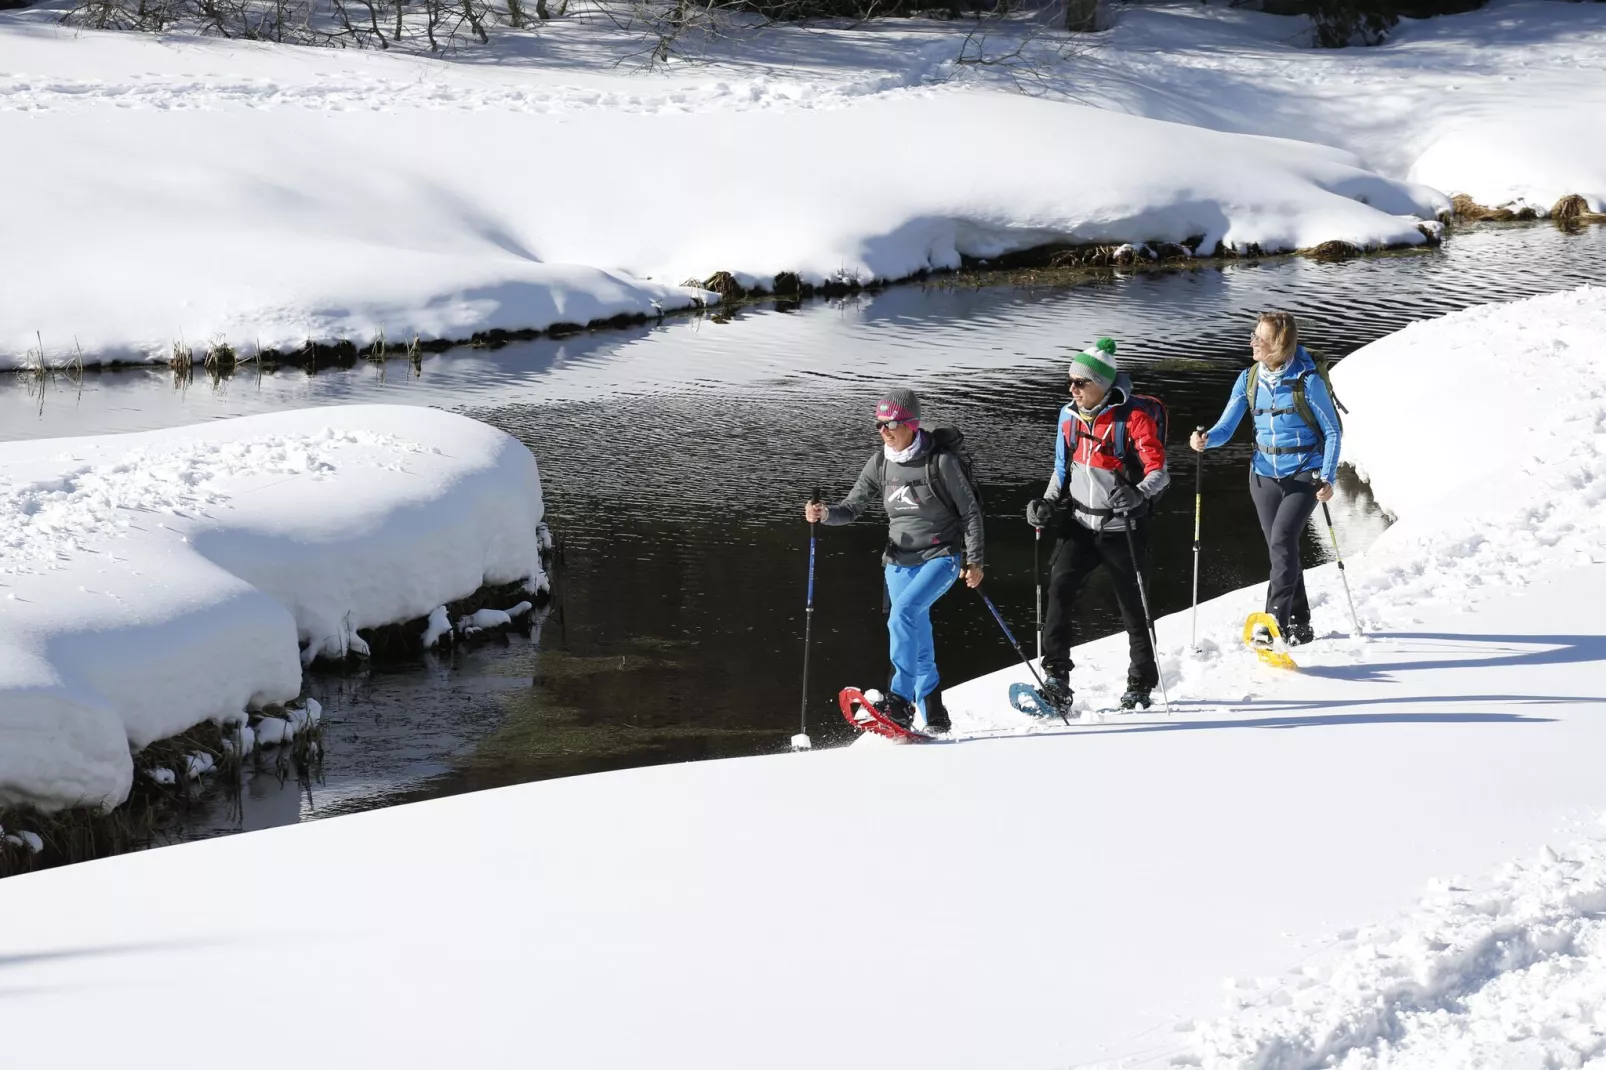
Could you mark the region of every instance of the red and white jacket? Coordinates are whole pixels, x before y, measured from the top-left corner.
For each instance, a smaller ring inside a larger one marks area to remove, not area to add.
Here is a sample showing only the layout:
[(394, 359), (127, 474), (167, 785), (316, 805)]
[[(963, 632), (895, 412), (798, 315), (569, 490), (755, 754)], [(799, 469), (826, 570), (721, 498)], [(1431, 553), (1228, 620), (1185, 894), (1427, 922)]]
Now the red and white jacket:
[[(1064, 494), (1069, 496), (1072, 514), (1077, 523), (1094, 531), (1122, 531), (1128, 520), (1114, 512), (1108, 493), (1122, 483), (1135, 486), (1150, 502), (1169, 485), (1165, 446), (1154, 417), (1142, 407), (1127, 404), (1132, 392), (1130, 380), (1124, 373), (1117, 379), (1100, 408), (1089, 418), (1084, 418), (1073, 402), (1062, 407), (1057, 432), (1055, 470), (1043, 498), (1055, 502)], [(1146, 515), (1146, 506), (1137, 515)], [(1124, 421), (1124, 434), (1118, 425)]]

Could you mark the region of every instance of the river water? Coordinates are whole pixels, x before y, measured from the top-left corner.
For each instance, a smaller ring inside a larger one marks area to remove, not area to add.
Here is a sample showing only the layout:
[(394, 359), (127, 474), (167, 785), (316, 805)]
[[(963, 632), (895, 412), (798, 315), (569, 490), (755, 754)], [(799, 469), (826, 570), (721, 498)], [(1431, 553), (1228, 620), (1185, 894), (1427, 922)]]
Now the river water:
[[(1174, 485), (1155, 519), (1154, 608), (1163, 615), (1190, 601), (1194, 455), (1182, 445), (1187, 428), (1214, 421), (1246, 354), (1256, 312), (1276, 307), (1298, 314), (1305, 343), (1332, 359), (1414, 321), (1474, 304), (1606, 281), (1606, 227), (1568, 235), (1542, 225), (1460, 233), (1438, 251), (1327, 264), (1293, 259), (1094, 279), (1057, 287), (909, 285), (847, 299), (752, 307), (734, 314), (428, 357), (416, 375), (408, 365), (252, 375), (177, 389), (165, 369), (89, 373), (80, 386), (58, 379), (40, 393), (19, 376), (0, 380), (0, 440), (140, 430), (298, 406), (369, 402), (432, 405), (468, 413), (518, 435), (540, 460), (550, 524), (563, 543), (555, 602), (532, 631), (393, 670), (315, 675), (308, 685), (327, 710), (323, 775), (308, 782), (255, 773), (238, 798), (213, 798), (171, 832), (178, 838), (217, 834), (505, 784), (644, 764), (776, 752), (797, 732), (807, 537), (800, 506), (815, 486), (839, 497), (876, 447), (870, 413), (879, 388), (893, 382), (919, 390), (928, 419), (962, 426), (976, 454), (988, 518), (988, 590), (1028, 643), (1033, 612), (1033, 540), (1021, 512), (1051, 474), (1054, 426), (1070, 355), (1103, 334), (1116, 338), (1123, 367), (1171, 410)], [(847, 740), (832, 699), (842, 685), (883, 685), (887, 673), (878, 563), (883, 521), (821, 531), (809, 728), (817, 746)], [(1235, 446), (1209, 453), (1203, 471), (1205, 530), (1201, 597), (1265, 580), (1265, 554), (1245, 488), (1249, 451), (1242, 431)], [(956, 587), (934, 613), (941, 670), (950, 683), (1002, 667), (1014, 658), (976, 597)], [(1334, 514), (1347, 552), (1359, 552), (1386, 526), (1361, 486), (1341, 487)], [(1423, 399), (1425, 438), (1400, 442), (1440, 464), (1460, 422)], [(1099, 581), (1077, 611), (1081, 638), (1119, 629), (1112, 593)], [(1307, 533), (1308, 561), (1327, 552), (1315, 529)], [(1344, 622), (1316, 620), (1318, 634)]]

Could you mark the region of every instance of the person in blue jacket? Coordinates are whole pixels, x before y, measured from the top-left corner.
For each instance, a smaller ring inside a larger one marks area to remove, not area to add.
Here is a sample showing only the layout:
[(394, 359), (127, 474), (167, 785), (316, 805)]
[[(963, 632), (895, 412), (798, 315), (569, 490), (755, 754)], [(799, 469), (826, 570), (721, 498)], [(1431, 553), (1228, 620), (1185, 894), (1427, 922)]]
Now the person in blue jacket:
[[(1313, 359), (1298, 342), (1297, 324), (1290, 313), (1275, 311), (1261, 314), (1251, 339), (1254, 365), (1238, 377), (1222, 417), (1206, 432), (1194, 432), (1189, 443), (1197, 451), (1220, 447), (1230, 440), (1247, 412), (1252, 414), (1255, 450), (1250, 471), (1250, 491), (1269, 550), (1271, 569), (1266, 608), (1291, 646), (1314, 639), (1299, 550), (1300, 535), (1318, 503), (1330, 500), (1339, 462), (1342, 432), (1334, 400)], [(1250, 413), (1250, 377), (1255, 375), (1253, 409)]]

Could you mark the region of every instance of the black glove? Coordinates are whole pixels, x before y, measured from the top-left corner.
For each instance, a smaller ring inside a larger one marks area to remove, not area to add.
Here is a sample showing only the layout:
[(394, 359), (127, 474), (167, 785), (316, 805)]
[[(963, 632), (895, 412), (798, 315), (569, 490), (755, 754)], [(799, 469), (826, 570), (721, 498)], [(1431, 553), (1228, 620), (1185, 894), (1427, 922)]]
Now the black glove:
[(1026, 511), (1026, 518), (1032, 527), (1040, 529), (1052, 526), (1056, 512), (1056, 503), (1046, 501), (1042, 499), (1034, 499), (1027, 504)]
[(1143, 494), (1136, 487), (1124, 484), (1119, 484), (1108, 493), (1108, 500), (1112, 509), (1121, 514), (1130, 513), (1142, 507), (1146, 500)]

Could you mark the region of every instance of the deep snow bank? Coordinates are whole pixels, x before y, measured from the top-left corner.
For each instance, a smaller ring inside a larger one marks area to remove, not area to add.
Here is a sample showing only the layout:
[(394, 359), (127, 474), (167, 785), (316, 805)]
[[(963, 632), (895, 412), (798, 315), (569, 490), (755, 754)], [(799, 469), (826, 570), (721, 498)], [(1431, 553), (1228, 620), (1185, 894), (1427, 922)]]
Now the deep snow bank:
[[(4, 192), (39, 209), (0, 221), (0, 366), (20, 366), (41, 346), (57, 362), (83, 347), (92, 359), (165, 357), (181, 339), (198, 350), (221, 337), (241, 352), (334, 339), (462, 338), (479, 329), (545, 326), (685, 306), (701, 293), (674, 285), (724, 268), (767, 283), (784, 270), (809, 280), (894, 278), (1050, 242), (1160, 241), (1288, 249), (1339, 239), (1367, 247), (1424, 242), (1417, 225), (1448, 205), (1428, 188), (1374, 174), (1341, 149), (1204, 129), (1011, 92), (986, 84), (920, 85), (930, 59), (905, 58), (915, 75), (873, 92), (814, 100), (815, 80), (793, 73), (756, 108), (707, 89), (730, 75), (708, 67), (668, 79), (586, 70), (584, 86), (569, 85), (570, 68), (430, 63), (416, 59), (200, 39), (177, 50), (162, 39), (1, 22), (0, 137), (32, 165), (7, 171)], [(88, 260), (119, 284), (105, 287), (64, 286)], [(586, 59), (605, 72), (616, 56)]]
[(488, 584), (526, 579), (543, 585), (537, 538), (543, 507), (536, 461), (507, 434), (463, 417), (414, 407), (352, 406), (255, 416), (157, 432), (11, 443), (0, 446), (0, 802), (30, 802), (48, 807), (115, 804), (127, 796), (132, 774), (130, 751), (209, 719), (242, 719), (245, 709), (299, 695), (303, 659), (360, 645), (357, 629), (410, 620)]

